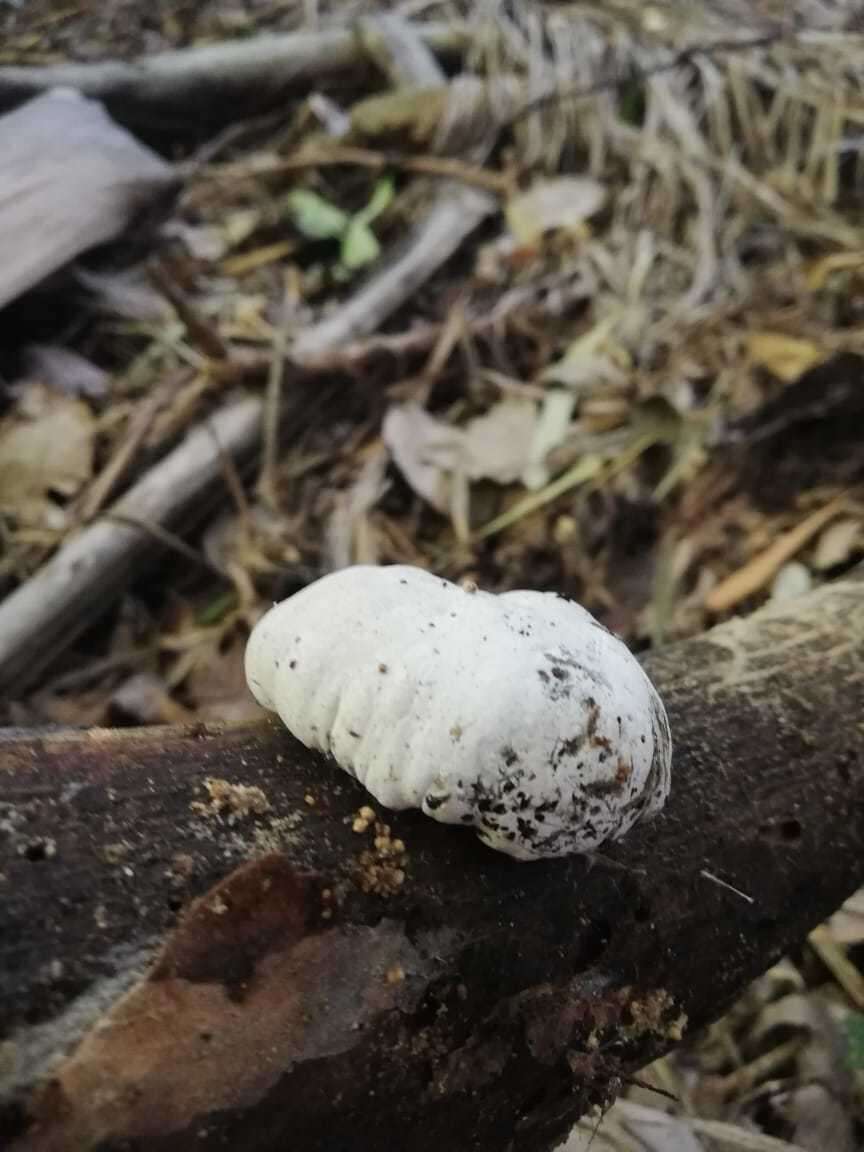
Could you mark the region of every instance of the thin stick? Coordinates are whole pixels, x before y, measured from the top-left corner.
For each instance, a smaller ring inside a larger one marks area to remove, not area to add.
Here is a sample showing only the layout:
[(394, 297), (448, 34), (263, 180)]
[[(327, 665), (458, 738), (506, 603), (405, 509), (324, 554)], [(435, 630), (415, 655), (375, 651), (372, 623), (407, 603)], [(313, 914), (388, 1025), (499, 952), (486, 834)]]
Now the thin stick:
[(451, 179), (481, 188), (499, 196), (509, 195), (514, 190), (515, 180), (510, 175), (478, 167), (451, 157), (437, 156), (414, 156), (396, 151), (371, 149), (345, 145), (304, 148), (285, 158), (273, 160), (264, 165), (251, 167), (238, 163), (209, 170), (208, 175), (219, 179), (248, 179), (250, 175), (256, 176), (280, 174), (328, 166), (357, 166), (377, 171), (393, 168), (428, 176)]

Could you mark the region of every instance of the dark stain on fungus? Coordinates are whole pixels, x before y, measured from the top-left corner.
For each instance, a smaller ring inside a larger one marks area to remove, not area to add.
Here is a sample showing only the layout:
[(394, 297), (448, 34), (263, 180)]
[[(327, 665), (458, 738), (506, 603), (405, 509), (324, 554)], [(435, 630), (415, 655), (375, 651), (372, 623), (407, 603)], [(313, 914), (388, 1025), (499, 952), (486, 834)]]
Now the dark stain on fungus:
[(566, 757), (568, 758), (576, 756), (583, 746), (585, 734), (580, 733), (563, 741), (557, 753), (556, 760)]
[(584, 787), (586, 793), (593, 796), (602, 797), (613, 795), (621, 790), (621, 784), (618, 779), (617, 776), (601, 780), (597, 780), (586, 783)]
[(517, 820), (517, 828), (519, 833), (522, 838), (528, 841), (532, 841), (535, 836), (535, 829), (532, 823), (525, 818), (519, 817)]
[(519, 759), (518, 755), (510, 745), (505, 745), (501, 750), (501, 755), (504, 762), (507, 767), (511, 767), (519, 762)]
[(430, 811), (436, 811), (450, 800), (450, 793), (442, 795), (427, 795), (424, 799), (424, 806)]

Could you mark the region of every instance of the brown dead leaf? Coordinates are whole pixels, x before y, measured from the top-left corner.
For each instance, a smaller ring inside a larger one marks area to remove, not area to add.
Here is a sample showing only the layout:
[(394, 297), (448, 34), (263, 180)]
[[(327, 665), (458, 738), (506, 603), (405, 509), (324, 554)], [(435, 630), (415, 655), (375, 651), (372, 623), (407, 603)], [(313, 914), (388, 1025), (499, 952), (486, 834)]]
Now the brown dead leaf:
[(54, 394), (41, 387), (29, 389), (17, 413), (0, 423), (0, 509), (20, 524), (32, 526), (57, 526), (59, 508), (48, 498), (52, 495), (67, 499), (75, 495), (92, 476), (94, 461), (94, 418), (88, 406), (78, 399)]

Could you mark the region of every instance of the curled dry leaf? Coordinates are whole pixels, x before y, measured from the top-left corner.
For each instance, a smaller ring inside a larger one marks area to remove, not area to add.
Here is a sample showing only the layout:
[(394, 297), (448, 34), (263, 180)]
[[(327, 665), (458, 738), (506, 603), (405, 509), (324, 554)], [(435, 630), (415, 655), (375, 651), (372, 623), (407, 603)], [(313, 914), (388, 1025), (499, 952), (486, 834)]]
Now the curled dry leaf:
[(597, 181), (587, 177), (561, 177), (535, 181), (527, 190), (511, 197), (506, 206), (506, 217), (508, 225), (515, 238), (523, 245), (536, 244), (546, 232), (554, 230), (579, 231), (586, 221), (603, 207), (606, 199), (606, 189)]
[(488, 479), (501, 484), (512, 484), (523, 475), (531, 462), (538, 410), (532, 400), (509, 398), (492, 407), (485, 415), (472, 419), (462, 428), (451, 426), (432, 416), (418, 405), (409, 404), (391, 408), (384, 420), (383, 438), (397, 466), (416, 493), (443, 514), (449, 512), (451, 476), (458, 474), (470, 480)]

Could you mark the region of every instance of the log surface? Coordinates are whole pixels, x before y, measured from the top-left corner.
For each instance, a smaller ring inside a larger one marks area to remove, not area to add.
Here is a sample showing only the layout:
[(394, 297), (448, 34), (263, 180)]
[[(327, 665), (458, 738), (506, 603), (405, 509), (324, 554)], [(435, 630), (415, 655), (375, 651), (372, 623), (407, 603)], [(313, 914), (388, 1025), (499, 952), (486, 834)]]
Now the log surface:
[[(667, 703), (675, 742), (672, 797), (663, 816), (608, 850), (618, 867), (575, 859), (524, 864), (489, 851), (466, 830), (442, 826), (418, 814), (386, 814), (388, 829), (351, 830), (367, 794), (343, 773), (270, 724), (233, 730), (7, 733), (0, 740), (0, 1145), (20, 1152), (89, 1149), (300, 1149), (316, 1152), (359, 1152), (391, 1145), (407, 1152), (552, 1149), (591, 1104), (605, 1100), (641, 1064), (720, 1014), (749, 981), (794, 945), (864, 880), (864, 584), (852, 578), (648, 657), (645, 664)], [(706, 878), (707, 872), (740, 890), (748, 900)]]

